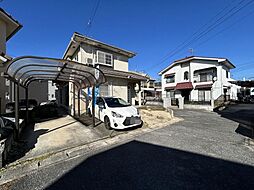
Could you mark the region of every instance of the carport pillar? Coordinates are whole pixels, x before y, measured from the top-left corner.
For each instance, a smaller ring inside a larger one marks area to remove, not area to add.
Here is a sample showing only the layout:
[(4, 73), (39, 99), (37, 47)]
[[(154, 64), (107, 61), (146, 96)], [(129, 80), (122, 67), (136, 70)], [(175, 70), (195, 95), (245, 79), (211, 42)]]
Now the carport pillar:
[(95, 102), (96, 104), (95, 99), (95, 86), (93, 86), (92, 89), (92, 122), (94, 128), (95, 126)]
[(15, 138), (18, 139), (20, 130), (19, 127), (20, 129), (19, 120), (19, 89), (20, 85), (17, 83), (15, 83), (15, 119), (16, 133)]
[(28, 124), (29, 113), (28, 106), (29, 108), (28, 95), (28, 88), (29, 87), (25, 88), (25, 92), (26, 106), (26, 112), (25, 123), (27, 127)]
[(81, 110), (80, 105), (80, 100), (81, 96), (80, 95), (81, 93), (81, 89), (79, 89), (78, 92), (78, 114), (79, 118), (81, 115), (80, 108)]
[(75, 84), (73, 82), (73, 116), (75, 116)]

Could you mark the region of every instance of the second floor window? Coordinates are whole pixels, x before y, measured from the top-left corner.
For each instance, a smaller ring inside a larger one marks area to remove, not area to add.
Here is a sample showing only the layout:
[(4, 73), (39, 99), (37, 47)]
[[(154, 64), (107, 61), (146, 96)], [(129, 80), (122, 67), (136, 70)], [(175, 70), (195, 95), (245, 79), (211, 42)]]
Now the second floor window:
[(189, 73), (190, 72), (186, 71), (184, 73), (184, 80), (189, 80)]
[(175, 75), (170, 75), (172, 76), (167, 76), (166, 79), (166, 83), (174, 83), (175, 81)]
[(203, 73), (201, 74), (200, 75), (200, 81), (198, 82), (205, 82), (212, 81), (213, 77), (213, 75), (208, 73)]
[(113, 55), (111, 54), (99, 51), (97, 51), (97, 63), (111, 66), (113, 65)]

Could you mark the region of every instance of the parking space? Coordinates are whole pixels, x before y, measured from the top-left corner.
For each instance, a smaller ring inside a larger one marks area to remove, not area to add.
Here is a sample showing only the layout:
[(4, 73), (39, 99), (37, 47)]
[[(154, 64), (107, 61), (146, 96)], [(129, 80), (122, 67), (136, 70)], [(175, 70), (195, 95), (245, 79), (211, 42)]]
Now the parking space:
[(43, 121), (32, 124), (26, 127), (21, 135), (21, 140), (17, 143), (15, 143), (10, 153), (8, 160), (9, 163), (17, 160), (22, 161), (34, 158), (43, 155), (61, 151), (74, 147), (79, 146), (99, 140), (108, 137), (112, 132), (104, 129), (103, 123), (97, 121), (97, 126), (98, 127), (94, 128), (90, 125), (86, 126), (72, 117), (68, 115), (62, 117)]

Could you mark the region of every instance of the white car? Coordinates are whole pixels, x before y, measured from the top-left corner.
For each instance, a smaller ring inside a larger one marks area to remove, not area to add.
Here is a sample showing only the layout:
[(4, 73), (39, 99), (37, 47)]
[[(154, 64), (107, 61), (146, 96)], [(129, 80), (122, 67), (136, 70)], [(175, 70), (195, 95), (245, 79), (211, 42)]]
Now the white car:
[[(133, 106), (132, 106), (126, 102), (122, 99), (117, 97), (98, 97), (96, 98), (95, 109), (95, 117), (103, 121), (106, 128), (109, 129), (113, 128), (114, 129), (124, 129), (132, 127), (141, 127), (143, 123), (139, 114), (138, 110)], [(91, 103), (89, 107), (90, 113), (92, 113), (92, 108)]]

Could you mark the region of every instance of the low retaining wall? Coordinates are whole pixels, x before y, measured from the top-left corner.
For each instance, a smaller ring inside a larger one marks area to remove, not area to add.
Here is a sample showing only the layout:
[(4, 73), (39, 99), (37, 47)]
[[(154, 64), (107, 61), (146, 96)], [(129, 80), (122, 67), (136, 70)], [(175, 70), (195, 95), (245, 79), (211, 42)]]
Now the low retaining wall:
[(159, 106), (163, 106), (163, 102), (155, 101), (147, 101), (145, 105), (152, 105)]
[(12, 131), (8, 136), (7, 138), (0, 140), (0, 168), (3, 167), (7, 158), (7, 155), (10, 150), (14, 140), (14, 131)]
[(188, 104), (184, 104), (184, 109), (200, 109), (204, 110), (213, 111), (213, 107), (210, 105), (198, 105)]
[[(14, 141), (15, 141), (15, 135), (17, 135), (13, 129), (12, 132), (11, 130), (7, 137), (1, 140), (0, 141), (0, 168), (2, 168), (6, 163), (6, 161), (8, 153), (9, 153)], [(21, 130), (20, 133), (25, 126), (25, 124), (24, 120), (23, 121), (21, 118), (20, 123)]]

